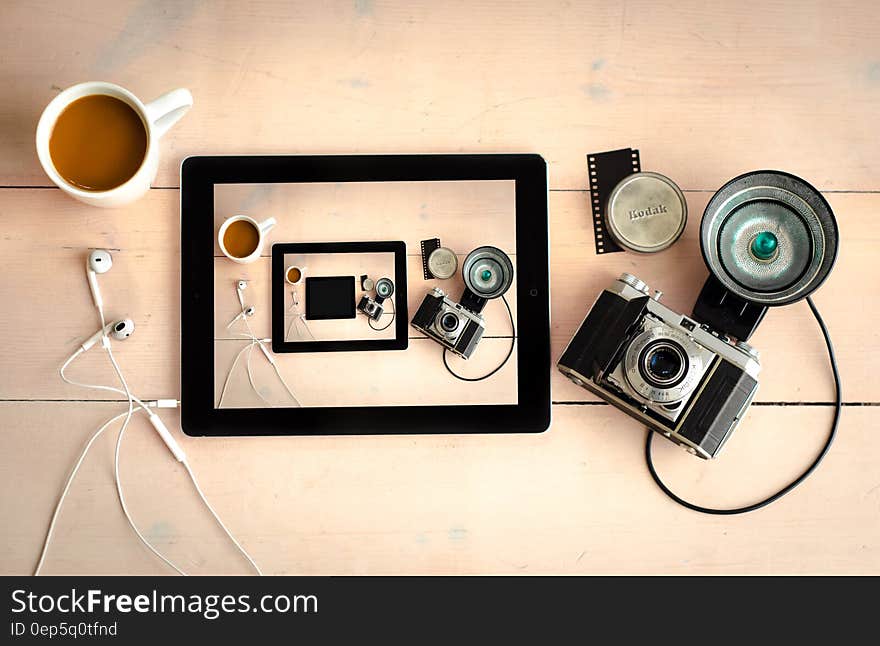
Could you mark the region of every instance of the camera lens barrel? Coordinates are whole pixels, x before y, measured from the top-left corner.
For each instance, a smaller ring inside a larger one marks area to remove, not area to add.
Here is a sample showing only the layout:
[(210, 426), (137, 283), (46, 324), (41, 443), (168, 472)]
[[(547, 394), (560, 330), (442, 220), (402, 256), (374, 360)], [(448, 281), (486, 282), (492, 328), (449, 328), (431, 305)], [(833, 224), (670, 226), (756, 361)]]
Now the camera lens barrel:
[(688, 361), (683, 348), (673, 341), (658, 340), (643, 349), (639, 361), (639, 369), (644, 379), (656, 387), (665, 388), (673, 387), (682, 381), (686, 375)]
[(459, 319), (457, 315), (451, 312), (444, 312), (440, 318), (440, 327), (446, 332), (451, 332), (457, 329), (459, 325)]

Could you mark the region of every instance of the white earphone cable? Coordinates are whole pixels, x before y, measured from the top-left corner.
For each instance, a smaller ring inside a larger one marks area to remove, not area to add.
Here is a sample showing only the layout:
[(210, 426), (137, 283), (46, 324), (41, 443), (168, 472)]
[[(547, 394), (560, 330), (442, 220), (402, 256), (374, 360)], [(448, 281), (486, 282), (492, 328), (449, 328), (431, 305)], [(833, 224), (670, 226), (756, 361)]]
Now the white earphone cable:
[(34, 572), (34, 577), (39, 575), (45, 560), (50, 542), (53, 535), (59, 514), (74, 479), (79, 469), (92, 445), (103, 433), (109, 426), (121, 418), (127, 416), (127, 412), (123, 412), (111, 418), (98, 428), (89, 439), (80, 454), (70, 473), (54, 510), (39, 559)]
[(272, 362), (272, 364), (274, 371), (286, 390), (289, 395), (293, 400), (297, 406), (301, 406), (301, 405), (295, 394), (294, 394), (281, 374), (276, 364), (277, 363)]
[[(85, 383), (74, 380), (66, 376), (65, 371), (69, 366), (82, 352), (80, 349), (75, 354), (70, 356), (64, 363), (60, 369), (60, 376), (64, 382), (74, 386), (117, 393), (126, 396), (126, 392), (122, 389), (110, 386)], [(132, 398), (142, 409), (146, 410), (150, 406), (132, 394)]]
[[(70, 474), (54, 511), (39, 560), (34, 575), (40, 574), (53, 535), (59, 514), (74, 478), (92, 445), (97, 439), (110, 425), (121, 418), (125, 418), (117, 440), (114, 471), (117, 488), (124, 514), (131, 527), (144, 545), (164, 562), (182, 575), (187, 574), (156, 550), (139, 531), (129, 513), (126, 505), (119, 475), (119, 459), (121, 443), (126, 429), (132, 415), (140, 410), (150, 414), (149, 405), (131, 393), (112, 352), (108, 346), (108, 355), (116, 373), (126, 390), (108, 386), (78, 382), (67, 377), (64, 373), (68, 366), (83, 352), (79, 351), (65, 361), (60, 371), (63, 380), (72, 385), (124, 394), (131, 397), (130, 402), (138, 403), (138, 409), (134, 409), (118, 414), (106, 422), (92, 435), (81, 453)], [(259, 575), (264, 575), (255, 561), (221, 520), (217, 512), (208, 501), (187, 461), (183, 459), (182, 463), (199, 496), (219, 526), (239, 551)]]
[[(136, 409), (134, 403), (149, 416), (151, 422), (175, 457), (183, 465), (199, 496), (217, 523), (258, 574), (262, 576), (262, 572), (254, 560), (227, 528), (202, 491), (184, 453), (170, 435), (161, 420), (149, 411), (148, 404), (133, 395), (112, 352), (107, 334), (105, 317), (97, 285), (89, 275), (90, 286), (101, 321), (101, 330), (68, 358), (59, 370), (62, 381), (71, 385), (92, 389), (123, 394), (127, 398), (128, 410), (111, 418), (94, 432), (82, 450), (67, 480), (54, 510), (34, 574), (38, 575), (42, 569), (61, 509), (74, 479), (93, 444), (112, 423), (124, 418), (117, 438), (114, 460), (114, 477), (119, 500), (127, 521), (142, 543), (155, 555), (181, 575), (187, 574), (154, 548), (138, 529), (127, 508), (121, 483), (119, 461), (124, 434)], [(108, 357), (123, 388), (78, 382), (67, 377), (65, 372), (72, 362), (91, 347), (99, 337), (103, 348), (107, 350)], [(176, 400), (156, 400), (153, 404), (159, 407), (177, 404)], [(250, 349), (259, 342), (248, 324), (251, 340)], [(221, 402), (229, 379), (228, 375), (221, 394)], [(256, 390), (249, 370), (252, 387)], [(233, 367), (240, 356), (240, 351), (234, 362)]]
[(81, 387), (124, 394), (128, 399), (129, 408), (127, 412), (117, 416), (103, 426), (91, 437), (79, 458), (66, 484), (55, 510), (35, 574), (38, 574), (43, 563), (59, 512), (73, 479), (92, 444), (97, 438), (111, 423), (124, 416), (125, 420), (122, 425), (117, 443), (114, 474), (118, 494), (124, 514), (130, 526), (144, 545), (157, 556), (180, 574), (186, 574), (159, 552), (146, 540), (136, 526), (128, 511), (121, 486), (118, 468), (119, 446), (122, 437), (134, 411), (132, 404), (136, 401), (141, 409), (149, 414), (147, 405), (131, 393), (107, 342), (105, 346), (112, 365), (125, 390), (112, 387), (75, 381), (66, 376), (65, 371), (74, 360), (83, 353), (79, 350), (66, 360), (59, 371), (62, 380), (69, 384)]
[(239, 551), (247, 560), (259, 576), (263, 576), (263, 573), (254, 560), (227, 528), (218, 515), (211, 504), (207, 500), (198, 483), (194, 473), (188, 463), (185, 460), (182, 464), (188, 473), (199, 496), (216, 521)]
[(301, 404), (279, 370), (276, 363), (268, 358), (268, 352), (263, 344), (269, 339), (261, 339), (257, 337), (246, 317), (243, 320), (247, 332), (243, 333), (236, 333), (252, 341), (249, 345), (243, 348), (235, 357), (224, 382), (224, 386), (221, 390), (220, 402), (222, 403), (224, 393), (225, 393), (232, 374), (240, 356), (245, 351), (247, 351), (246, 365), (246, 369), (250, 385), (254, 393), (269, 407), (274, 407), (274, 404), (267, 400), (258, 389), (255, 383), (251, 363), (251, 359), (254, 345), (259, 344), (264, 352), (276, 375), (288, 394), (298, 407), (302, 405)]
[[(301, 405), (298, 399), (281, 374), (275, 361), (270, 361), (276, 375), (283, 385), (289, 395), (298, 406)], [(259, 339), (254, 332), (247, 318), (243, 320), (250, 336), (251, 336), (252, 340), (260, 344), (261, 348), (265, 349), (263, 345), (263, 340)], [(250, 374), (250, 352), (248, 358), (248, 362), (249, 376)], [(268, 358), (268, 350), (267, 353), (267, 360)]]
[[(185, 572), (179, 568), (155, 549), (139, 531), (129, 513), (125, 502), (120, 478), (119, 461), (124, 434), (132, 414), (132, 403), (134, 398), (108, 343), (106, 350), (116, 373), (122, 384), (129, 399), (129, 412), (118, 435), (115, 452), (114, 467), (115, 478), (119, 499), (125, 515), (130, 525), (141, 541), (146, 547), (167, 564), (180, 574), (186, 576)], [(262, 576), (262, 572), (254, 560), (233, 535), (223, 522), (202, 491), (192, 470), (185, 457), (181, 462), (190, 478), (200, 498), (223, 531), (258, 574)]]
[(273, 407), (272, 403), (268, 401), (256, 387), (252, 372), (251, 363), (252, 352), (254, 347), (257, 343), (255, 339), (247, 349), (246, 368), (247, 375), (252, 389), (263, 402), (269, 407)]
[(120, 475), (119, 463), (121, 444), (133, 411), (134, 398), (109, 345), (106, 343), (105, 347), (111, 363), (118, 378), (122, 384), (128, 399), (128, 412), (117, 437), (114, 458), (114, 477), (119, 500), (124, 514), (130, 526), (141, 542), (155, 555), (181, 575), (186, 576), (186, 573), (157, 550), (141, 533), (131, 516), (125, 501)]
[(248, 348), (253, 346), (254, 342), (251, 340), (251, 344), (244, 346), (236, 355), (224, 381), (224, 385), (223, 385), (218, 403), (218, 408), (222, 407), (223, 400), (233, 373), (236, 366), (241, 356)]

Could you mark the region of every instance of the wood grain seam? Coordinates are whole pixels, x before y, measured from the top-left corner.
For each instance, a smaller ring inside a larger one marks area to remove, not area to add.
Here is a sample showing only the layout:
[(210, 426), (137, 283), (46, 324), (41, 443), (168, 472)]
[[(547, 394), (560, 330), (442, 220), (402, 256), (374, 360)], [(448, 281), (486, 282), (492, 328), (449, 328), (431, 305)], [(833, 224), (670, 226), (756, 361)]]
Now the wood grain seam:
[[(821, 189), (820, 187), (819, 192), (825, 194), (880, 194), (880, 188), (876, 189)], [(13, 190), (60, 190), (57, 186), (51, 185), (0, 185), (0, 190), (6, 189)], [(554, 188), (550, 187), (548, 192), (560, 192), (558, 193), (570, 192), (589, 193), (589, 188)], [(687, 193), (707, 193), (714, 194), (719, 189), (701, 188), (681, 188), (682, 192)], [(152, 186), (150, 190), (179, 190), (179, 186)]]
[[(249, 338), (245, 337), (214, 337), (214, 341), (228, 341), (249, 342)], [(518, 338), (518, 336), (504, 335), (483, 335), (480, 339), (505, 339)], [(434, 340), (426, 336), (408, 336), (407, 339), (413, 341)]]
[[(827, 401), (763, 401), (759, 402), (753, 402), (750, 406), (765, 407), (779, 407), (806, 406), (831, 407), (835, 405), (835, 402)], [(581, 401), (569, 400), (567, 401), (551, 401), (552, 405), (565, 406), (601, 406), (610, 405), (602, 401)], [(880, 402), (860, 402), (856, 401), (850, 402), (845, 401), (840, 403), (844, 407), (875, 407), (880, 406)]]
[[(0, 404), (7, 403), (126, 403), (127, 399), (123, 398), (115, 399), (110, 398), (104, 399), (35, 398), (0, 398)], [(792, 401), (774, 401), (770, 402), (753, 402), (751, 406), (760, 407), (829, 407), (834, 406), (835, 402), (811, 401), (802, 402)], [(605, 401), (585, 401), (561, 400), (559, 401), (551, 401), (551, 405), (556, 406), (609, 406)], [(880, 407), (880, 402), (842, 402), (843, 407)], [(145, 401), (152, 401), (159, 398), (153, 397), (141, 397)]]

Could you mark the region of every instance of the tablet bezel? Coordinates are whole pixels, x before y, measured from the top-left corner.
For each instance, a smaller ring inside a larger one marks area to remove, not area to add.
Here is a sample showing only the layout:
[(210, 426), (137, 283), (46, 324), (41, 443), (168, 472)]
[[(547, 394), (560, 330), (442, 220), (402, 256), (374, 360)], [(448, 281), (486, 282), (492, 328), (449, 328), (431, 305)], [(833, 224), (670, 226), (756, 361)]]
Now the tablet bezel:
[[(550, 320), (547, 162), (537, 154), (441, 154), (437, 155), (201, 156), (187, 157), (181, 165), (181, 427), (188, 436), (204, 436), (374, 434), (479, 433), (543, 432), (550, 425)], [(515, 180), (517, 280), (517, 404), (412, 406), (249, 408), (217, 409), (214, 405), (214, 338), (209, 332), (214, 326), (213, 280), (214, 260), (214, 185), (225, 183), (255, 183), (465, 181), (470, 180)]]

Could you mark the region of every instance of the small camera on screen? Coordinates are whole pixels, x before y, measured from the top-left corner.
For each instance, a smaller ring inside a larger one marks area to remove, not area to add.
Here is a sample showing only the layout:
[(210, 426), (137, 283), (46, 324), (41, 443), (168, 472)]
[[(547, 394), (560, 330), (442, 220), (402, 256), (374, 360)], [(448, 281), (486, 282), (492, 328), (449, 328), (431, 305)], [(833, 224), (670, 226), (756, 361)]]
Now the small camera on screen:
[(367, 294), (363, 295), (357, 305), (357, 310), (373, 321), (378, 321), (384, 313), (384, 301), (393, 295), (394, 291), (394, 283), (388, 278), (382, 278), (377, 281), (375, 286), (376, 298), (374, 299)]
[(425, 296), (411, 322), (412, 326), (457, 355), (467, 359), (472, 356), (485, 330), (485, 322), (481, 313), (488, 300), (501, 297), (511, 286), (514, 272), (512, 261), (502, 250), (490, 246), (483, 246), (471, 252), (463, 262), (462, 273), (466, 287), (459, 302), (455, 302), (441, 289), (435, 288)]

